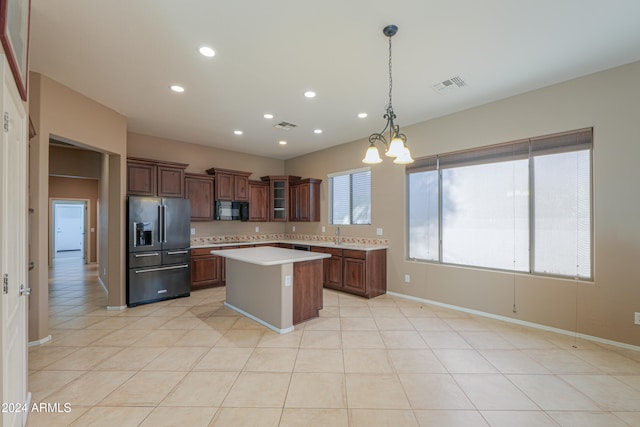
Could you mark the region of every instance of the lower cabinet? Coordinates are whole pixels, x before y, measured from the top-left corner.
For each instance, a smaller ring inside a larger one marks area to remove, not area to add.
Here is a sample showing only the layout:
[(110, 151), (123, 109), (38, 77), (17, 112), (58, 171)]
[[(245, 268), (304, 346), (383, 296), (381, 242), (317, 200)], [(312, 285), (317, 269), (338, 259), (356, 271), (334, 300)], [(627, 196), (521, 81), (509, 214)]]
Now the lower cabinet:
[(222, 276), (222, 270), (221, 266), (223, 261), (221, 257), (210, 254), (211, 248), (199, 248), (197, 249), (191, 249), (191, 290), (213, 287), (223, 285)]
[(372, 298), (386, 293), (386, 249), (366, 251), (334, 248), (325, 248), (315, 247), (311, 250), (331, 254), (331, 258), (324, 258), (324, 287), (350, 293), (368, 298)]

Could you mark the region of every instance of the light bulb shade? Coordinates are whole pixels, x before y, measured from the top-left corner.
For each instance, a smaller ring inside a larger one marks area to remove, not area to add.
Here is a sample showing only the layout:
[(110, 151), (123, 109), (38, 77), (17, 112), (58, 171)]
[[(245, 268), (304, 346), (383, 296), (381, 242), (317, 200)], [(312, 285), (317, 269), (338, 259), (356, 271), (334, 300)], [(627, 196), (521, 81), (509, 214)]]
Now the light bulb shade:
[(382, 161), (379, 154), (378, 150), (376, 146), (372, 144), (373, 145), (370, 145), (366, 152), (366, 154), (363, 160), (362, 159), (363, 163), (370, 164), (374, 164), (381, 163)]
[(395, 164), (409, 164), (414, 162), (414, 160), (411, 155), (410, 152), (409, 148), (405, 145), (404, 144), (402, 151), (402, 152), (399, 156), (398, 155), (394, 161)]
[(397, 136), (395, 136), (392, 140), (389, 146), (389, 149), (385, 152), (386, 156), (391, 157), (397, 157), (401, 155), (403, 151), (404, 144), (401, 138)]

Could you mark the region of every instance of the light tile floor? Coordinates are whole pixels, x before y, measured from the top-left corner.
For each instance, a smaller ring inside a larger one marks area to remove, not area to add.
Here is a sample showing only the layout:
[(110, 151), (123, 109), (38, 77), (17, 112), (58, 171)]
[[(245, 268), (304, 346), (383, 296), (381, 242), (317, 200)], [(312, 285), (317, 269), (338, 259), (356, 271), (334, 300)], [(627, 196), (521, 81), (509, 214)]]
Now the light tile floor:
[(370, 300), (326, 290), (321, 317), (300, 325), (290, 334), (278, 335), (224, 307), (225, 288), (196, 291), (189, 297), (118, 311), (106, 311), (106, 293), (98, 284), (96, 266), (84, 266), (73, 260), (59, 261), (50, 273), (50, 326), (52, 341), (29, 351), (29, 386), (34, 402), (71, 404), (70, 413), (30, 413), (28, 426), (307, 426), (595, 426), (640, 426), (640, 353), (480, 317), (387, 295)]

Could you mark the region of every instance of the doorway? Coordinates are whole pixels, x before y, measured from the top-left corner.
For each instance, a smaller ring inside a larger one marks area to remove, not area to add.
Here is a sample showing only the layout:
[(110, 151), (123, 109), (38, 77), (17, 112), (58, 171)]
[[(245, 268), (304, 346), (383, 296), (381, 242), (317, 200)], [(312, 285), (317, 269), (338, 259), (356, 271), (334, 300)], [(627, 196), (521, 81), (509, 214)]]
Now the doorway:
[(88, 259), (87, 252), (89, 245), (87, 241), (88, 237), (86, 232), (88, 225), (88, 200), (63, 200), (55, 199), (51, 201), (51, 216), (52, 220), (51, 229), (51, 252), (53, 261), (57, 261), (65, 259), (82, 261), (82, 263), (86, 263)]

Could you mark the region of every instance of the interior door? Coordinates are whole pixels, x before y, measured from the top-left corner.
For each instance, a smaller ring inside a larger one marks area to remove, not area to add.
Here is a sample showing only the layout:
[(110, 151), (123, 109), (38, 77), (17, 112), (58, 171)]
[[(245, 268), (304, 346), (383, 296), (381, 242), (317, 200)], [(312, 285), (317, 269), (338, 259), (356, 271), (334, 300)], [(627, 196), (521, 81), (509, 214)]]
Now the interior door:
[[(26, 186), (27, 163), (26, 159), (27, 129), (25, 112), (3, 55), (0, 70), (3, 82), (0, 96), (3, 106), (4, 129), (2, 131), (2, 146), (0, 150), (0, 207), (0, 263), (2, 278), (1, 328), (2, 346), (2, 395), (0, 400), (3, 404), (2, 419), (2, 426), (16, 427), (25, 425), (28, 411), (18, 410), (28, 408), (27, 383), (27, 294), (19, 288), (28, 287), (27, 278), (27, 244), (26, 225), (27, 221)], [(15, 406), (5, 408), (5, 404)]]
[(85, 210), (84, 203), (66, 203), (55, 202), (54, 205), (55, 241), (55, 252), (63, 252), (74, 251), (83, 254), (85, 232), (84, 228), (85, 220), (84, 216)]

